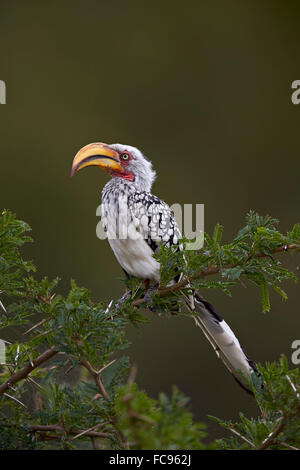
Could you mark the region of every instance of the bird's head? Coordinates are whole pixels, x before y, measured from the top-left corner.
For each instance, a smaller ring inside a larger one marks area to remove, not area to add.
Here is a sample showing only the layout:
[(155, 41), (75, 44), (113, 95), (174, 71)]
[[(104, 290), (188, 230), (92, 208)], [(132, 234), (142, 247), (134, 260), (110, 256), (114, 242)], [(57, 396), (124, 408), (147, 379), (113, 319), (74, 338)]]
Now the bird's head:
[(120, 178), (128, 181), (134, 184), (138, 190), (149, 191), (155, 178), (155, 172), (152, 168), (151, 162), (143, 155), (141, 151), (134, 147), (128, 145), (118, 144), (90, 143), (78, 151), (74, 158), (71, 173), (71, 177), (78, 171), (88, 166), (97, 166), (105, 170), (114, 178)]

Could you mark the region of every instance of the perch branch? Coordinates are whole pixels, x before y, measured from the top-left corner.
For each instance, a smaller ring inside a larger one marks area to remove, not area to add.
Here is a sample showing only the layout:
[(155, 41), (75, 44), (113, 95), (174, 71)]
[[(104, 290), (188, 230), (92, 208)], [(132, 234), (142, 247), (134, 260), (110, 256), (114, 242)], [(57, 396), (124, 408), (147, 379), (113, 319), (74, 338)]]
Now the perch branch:
[(4, 394), (12, 385), (24, 379), (26, 379), (29, 374), (35, 369), (51, 358), (59, 352), (55, 348), (51, 348), (44, 352), (34, 360), (29, 363), (22, 369), (15, 373), (11, 375), (7, 381), (0, 385), (0, 396)]
[[(31, 425), (30, 427), (29, 425), (30, 432), (51, 432), (55, 431), (61, 433), (75, 435), (74, 439), (84, 435), (85, 436), (91, 437), (106, 438), (111, 436), (107, 433), (92, 430), (96, 427), (86, 430), (68, 430), (63, 427), (64, 426), (56, 425)], [(61, 436), (57, 436), (58, 439)], [(98, 424), (97, 427), (99, 426)]]
[[(162, 288), (158, 289), (157, 294), (160, 298), (166, 296), (170, 293), (178, 290), (184, 287), (194, 280), (207, 276), (219, 273), (222, 269), (231, 269), (239, 265), (237, 264), (229, 264), (221, 266), (210, 266), (206, 268), (202, 271), (188, 278), (185, 278), (169, 287)], [(276, 248), (271, 251), (272, 254), (300, 249), (300, 244), (292, 244), (281, 246)], [(143, 298), (132, 301), (132, 305), (137, 307), (144, 303), (144, 298)], [(254, 256), (256, 258), (262, 258), (270, 256), (270, 254), (263, 253), (259, 253)], [(251, 258), (247, 259), (250, 260)]]

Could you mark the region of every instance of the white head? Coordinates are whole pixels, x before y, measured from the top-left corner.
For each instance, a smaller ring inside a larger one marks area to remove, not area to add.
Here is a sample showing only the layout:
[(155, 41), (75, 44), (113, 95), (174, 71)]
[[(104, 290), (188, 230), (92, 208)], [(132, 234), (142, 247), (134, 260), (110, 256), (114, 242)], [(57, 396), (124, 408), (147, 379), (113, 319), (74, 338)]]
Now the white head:
[(82, 148), (76, 155), (73, 162), (71, 175), (85, 167), (94, 165), (102, 168), (110, 174), (114, 178), (120, 178), (133, 184), (137, 190), (149, 192), (154, 181), (156, 174), (152, 167), (151, 162), (143, 155), (141, 151), (134, 147), (129, 145), (115, 144), (92, 143)]

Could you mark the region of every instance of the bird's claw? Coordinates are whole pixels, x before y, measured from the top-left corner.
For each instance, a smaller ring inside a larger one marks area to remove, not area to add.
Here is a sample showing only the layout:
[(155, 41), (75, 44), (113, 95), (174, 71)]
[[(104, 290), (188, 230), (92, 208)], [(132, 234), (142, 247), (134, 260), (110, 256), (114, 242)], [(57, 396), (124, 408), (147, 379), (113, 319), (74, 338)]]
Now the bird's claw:
[(123, 303), (131, 297), (132, 293), (132, 291), (131, 290), (127, 290), (123, 295), (116, 303), (115, 307), (117, 311), (119, 311)]
[(158, 290), (158, 286), (157, 284), (153, 286), (148, 288), (144, 296), (144, 301), (149, 308), (151, 308), (153, 301), (152, 294)]

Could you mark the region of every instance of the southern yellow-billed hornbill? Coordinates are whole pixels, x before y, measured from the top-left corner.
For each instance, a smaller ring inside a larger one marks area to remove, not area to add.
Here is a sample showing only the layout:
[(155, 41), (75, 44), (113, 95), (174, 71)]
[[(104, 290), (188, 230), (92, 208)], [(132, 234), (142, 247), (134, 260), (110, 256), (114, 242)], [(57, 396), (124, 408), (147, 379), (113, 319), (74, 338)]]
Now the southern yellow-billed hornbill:
[[(168, 205), (157, 197), (151, 194), (151, 187), (156, 175), (151, 163), (137, 148), (128, 145), (114, 144), (93, 143), (81, 148), (74, 158), (71, 175), (84, 168), (93, 165), (102, 168), (112, 176), (111, 180), (105, 185), (102, 194), (102, 222), (106, 231), (109, 243), (120, 265), (127, 274), (142, 279), (148, 287), (151, 282), (157, 284), (160, 278), (160, 267), (158, 261), (153, 257), (153, 253), (159, 248), (159, 242), (164, 242), (181, 250), (181, 246), (178, 242), (181, 236), (173, 214)], [(198, 292), (194, 291), (193, 295), (186, 297), (186, 302), (189, 309), (193, 311), (196, 324), (200, 327), (220, 358), (241, 386), (249, 392), (248, 386), (242, 381), (240, 371), (248, 376), (256, 369), (254, 363), (248, 359), (238, 340), (228, 325), (216, 311), (212, 305), (202, 298)]]

